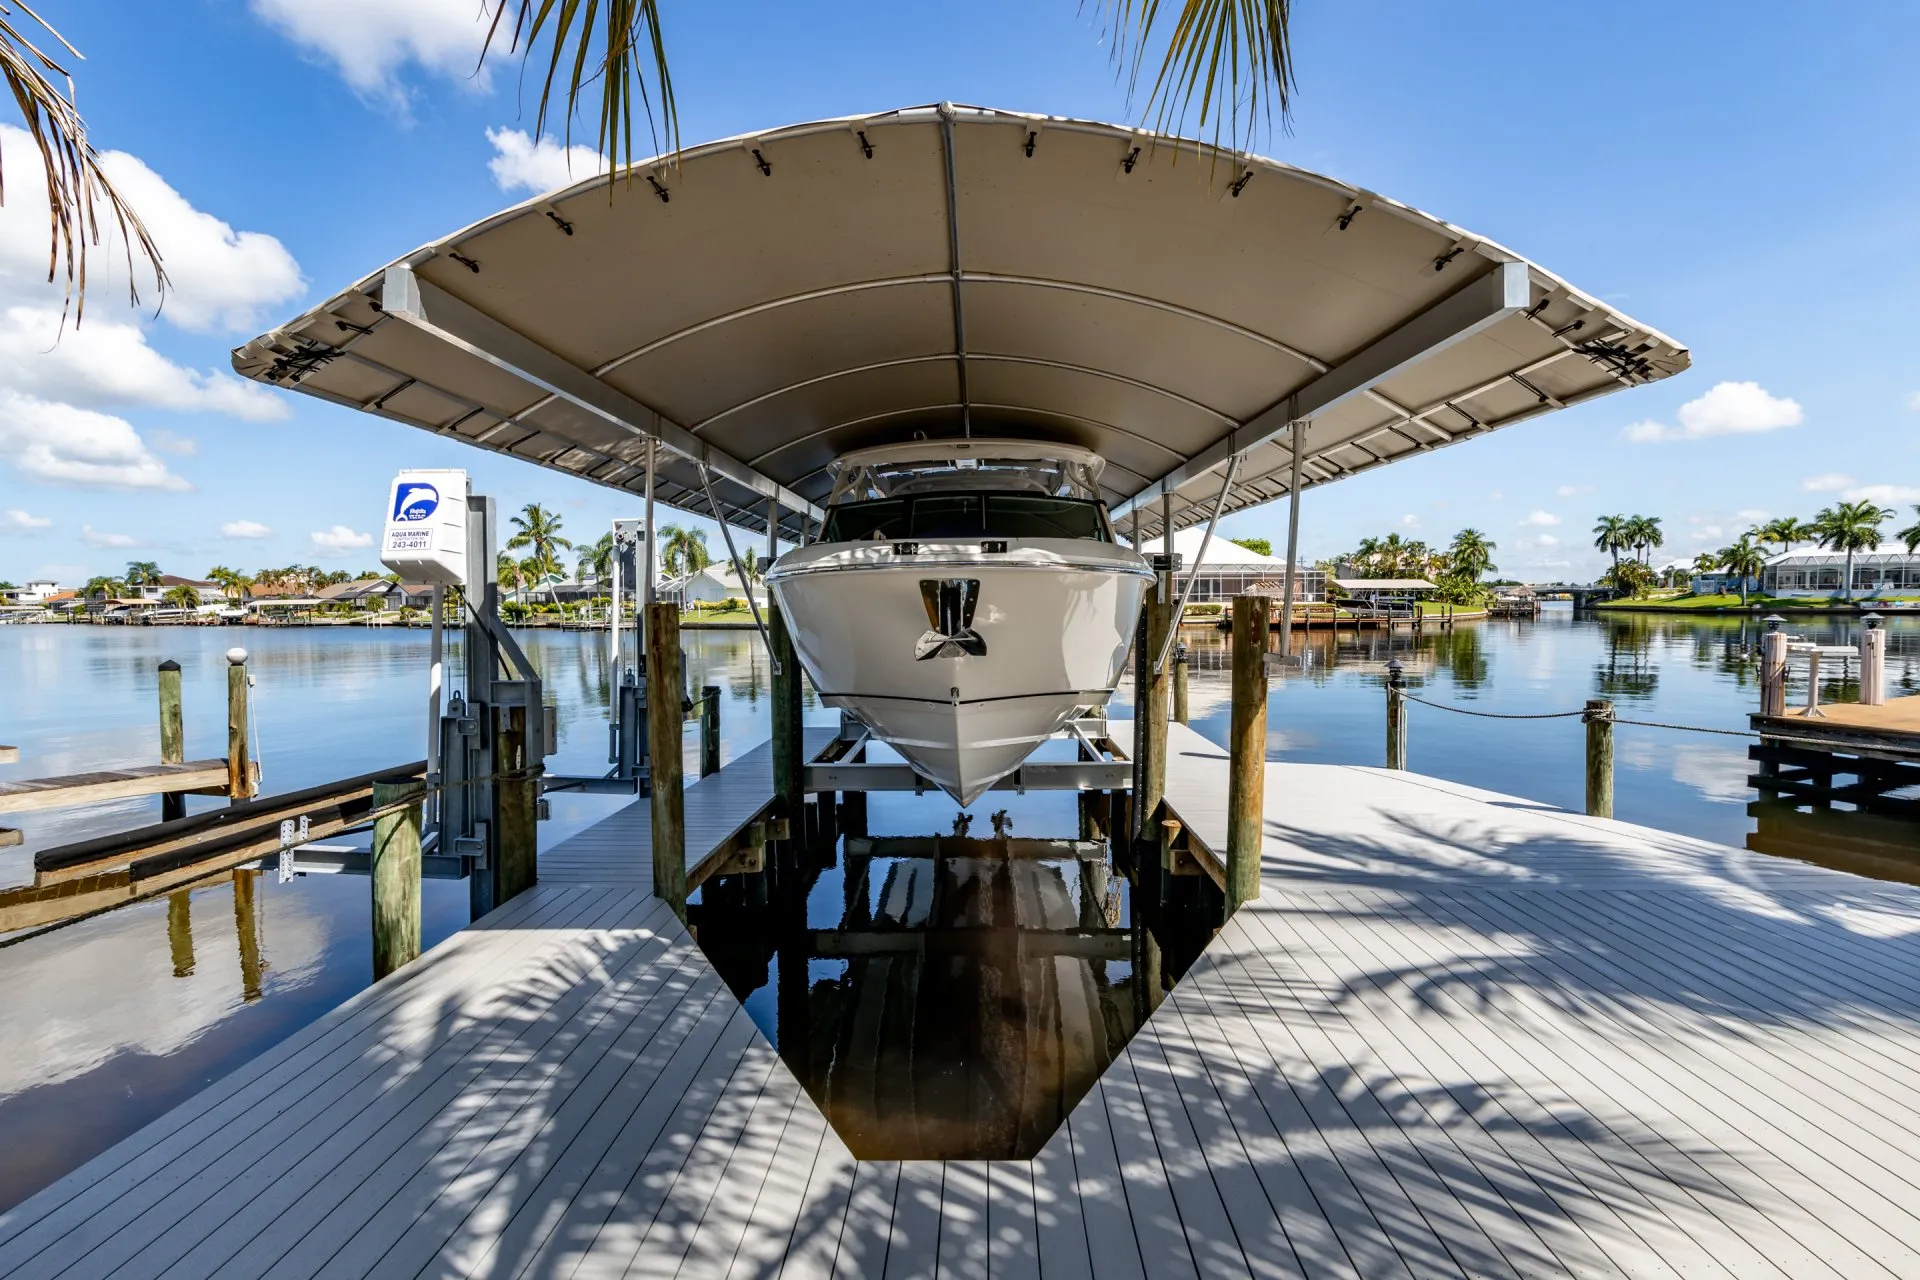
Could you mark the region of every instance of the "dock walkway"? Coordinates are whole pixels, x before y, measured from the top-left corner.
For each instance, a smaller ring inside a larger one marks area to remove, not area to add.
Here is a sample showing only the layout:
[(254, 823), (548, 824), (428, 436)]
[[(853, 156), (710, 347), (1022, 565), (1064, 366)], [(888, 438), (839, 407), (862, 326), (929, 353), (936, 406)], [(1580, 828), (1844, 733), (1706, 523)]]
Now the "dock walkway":
[[(648, 885), (628, 838), (640, 805), (546, 854), (541, 883), (0, 1219), (0, 1273), (10, 1277), (163, 1276), (1119, 1276), (1920, 1275), (1920, 892), (1405, 774), (1344, 766), (1269, 764), (1263, 896), (1238, 914), (1033, 1162), (856, 1163)], [(1224, 814), (1226, 754), (1177, 724), (1170, 729), (1169, 792), (1197, 828)]]

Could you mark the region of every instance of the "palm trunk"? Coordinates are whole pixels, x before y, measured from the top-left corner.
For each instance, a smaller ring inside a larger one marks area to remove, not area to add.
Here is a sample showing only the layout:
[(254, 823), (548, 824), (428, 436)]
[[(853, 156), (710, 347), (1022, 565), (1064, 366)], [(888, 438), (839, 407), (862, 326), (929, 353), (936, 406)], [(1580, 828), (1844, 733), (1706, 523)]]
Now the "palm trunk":
[(1844, 597), (1847, 603), (1851, 604), (1854, 600), (1852, 575), (1851, 571), (1853, 555), (1853, 551), (1850, 547), (1846, 552), (1844, 587)]

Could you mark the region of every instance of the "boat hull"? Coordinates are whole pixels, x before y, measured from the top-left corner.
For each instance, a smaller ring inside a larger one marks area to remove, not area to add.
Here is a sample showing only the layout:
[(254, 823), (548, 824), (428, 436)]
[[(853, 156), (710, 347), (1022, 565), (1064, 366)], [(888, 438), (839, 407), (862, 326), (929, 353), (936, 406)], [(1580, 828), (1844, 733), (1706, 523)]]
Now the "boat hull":
[(1151, 571), (1142, 558), (1122, 546), (1074, 540), (1012, 540), (1005, 551), (983, 552), (977, 544), (920, 544), (916, 553), (900, 554), (884, 543), (820, 544), (782, 556), (767, 577), (770, 589), (788, 621), (801, 662), (825, 704), (847, 710), (964, 806), (1015, 769), (1082, 706), (1106, 704), (1124, 664)]

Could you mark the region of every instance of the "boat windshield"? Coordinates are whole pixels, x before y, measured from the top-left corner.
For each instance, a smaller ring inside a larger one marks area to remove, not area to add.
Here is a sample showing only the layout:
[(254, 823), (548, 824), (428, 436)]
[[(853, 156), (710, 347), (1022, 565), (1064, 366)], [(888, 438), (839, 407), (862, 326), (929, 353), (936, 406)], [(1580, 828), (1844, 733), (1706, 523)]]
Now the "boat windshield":
[(1110, 542), (1114, 541), (1103, 503), (1090, 500), (1020, 493), (969, 492), (916, 495), (832, 506), (819, 541), (828, 542), (1001, 538), (1016, 539), (1047, 538)]

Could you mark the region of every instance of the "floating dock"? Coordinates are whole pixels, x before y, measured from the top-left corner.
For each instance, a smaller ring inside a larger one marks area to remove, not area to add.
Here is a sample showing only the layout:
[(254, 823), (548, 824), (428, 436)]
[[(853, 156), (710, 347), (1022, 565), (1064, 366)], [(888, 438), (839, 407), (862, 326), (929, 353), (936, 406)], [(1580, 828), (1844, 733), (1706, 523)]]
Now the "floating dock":
[[(10, 1277), (351, 1275), (1370, 1276), (1920, 1274), (1920, 891), (1409, 775), (1361, 767), (1267, 764), (1263, 884), (1032, 1162), (856, 1162), (651, 887), (639, 804), (543, 855), (539, 884), (0, 1218), (0, 1273)], [(1167, 797), (1199, 844), (1224, 844), (1227, 753), (1177, 723), (1169, 727)], [(740, 811), (771, 789), (770, 760), (758, 751), (689, 789), (690, 863), (697, 793), (735, 787)]]

